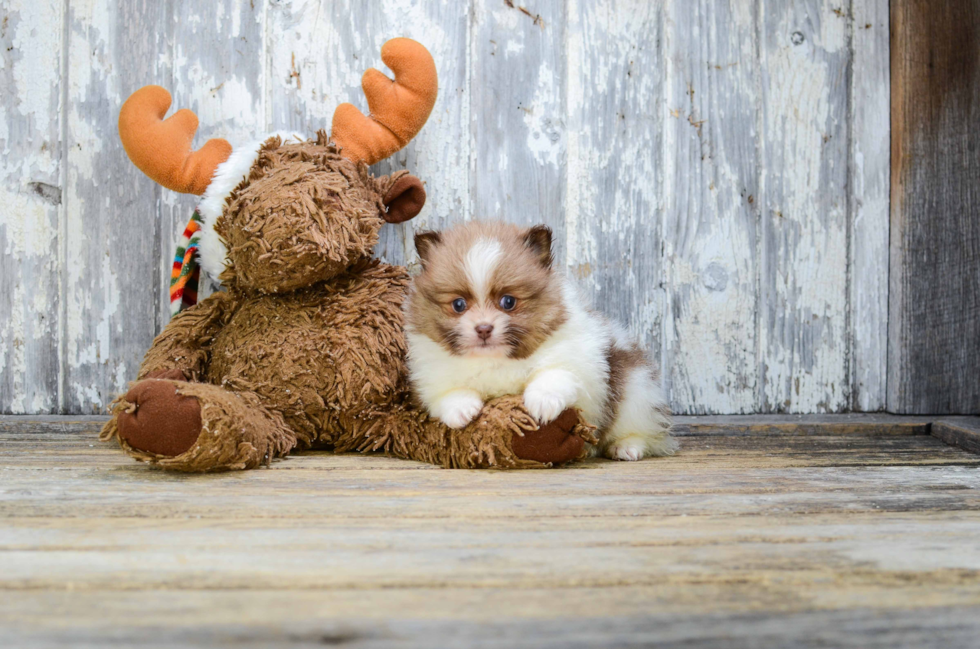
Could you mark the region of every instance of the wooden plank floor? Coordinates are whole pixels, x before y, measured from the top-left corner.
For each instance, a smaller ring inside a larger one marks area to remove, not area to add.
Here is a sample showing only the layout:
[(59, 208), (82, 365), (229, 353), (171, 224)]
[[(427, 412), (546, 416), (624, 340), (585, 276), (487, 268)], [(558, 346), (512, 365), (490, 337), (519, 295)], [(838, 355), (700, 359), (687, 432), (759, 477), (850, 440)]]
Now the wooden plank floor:
[[(0, 419), (0, 646), (178, 646), (545, 647), (732, 646), (977, 647), (980, 635), (980, 457), (931, 437), (928, 419), (845, 416), (820, 418), (684, 418), (678, 423), (683, 450), (675, 457), (632, 464), (596, 460), (562, 470), (517, 472), (453, 471), (382, 457), (307, 452), (258, 471), (200, 476), (174, 475), (139, 465), (96, 439), (100, 418)], [(979, 429), (974, 419), (950, 423), (960, 436)]]

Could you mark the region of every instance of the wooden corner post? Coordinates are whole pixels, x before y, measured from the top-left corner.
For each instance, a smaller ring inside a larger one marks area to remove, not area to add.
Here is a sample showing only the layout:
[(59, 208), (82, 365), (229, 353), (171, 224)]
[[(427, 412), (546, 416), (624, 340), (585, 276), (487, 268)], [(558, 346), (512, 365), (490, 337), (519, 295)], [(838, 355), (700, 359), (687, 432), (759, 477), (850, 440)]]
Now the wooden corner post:
[(891, 0), (891, 85), (892, 89), (890, 279), (887, 407), (895, 413), (950, 413), (971, 414), (980, 412), (980, 0), (941, 2), (933, 0)]

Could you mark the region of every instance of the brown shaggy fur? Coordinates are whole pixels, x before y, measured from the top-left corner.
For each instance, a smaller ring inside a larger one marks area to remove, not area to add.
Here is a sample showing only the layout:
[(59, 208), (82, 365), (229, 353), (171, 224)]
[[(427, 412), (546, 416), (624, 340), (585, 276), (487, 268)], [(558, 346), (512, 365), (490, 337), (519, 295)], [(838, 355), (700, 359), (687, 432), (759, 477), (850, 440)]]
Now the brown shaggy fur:
[[(383, 451), (448, 467), (535, 467), (543, 464), (519, 458), (512, 439), (538, 429), (518, 398), (504, 398), (488, 403), (481, 416), (462, 431), (452, 431), (412, 405), (408, 389), (402, 307), (410, 280), (404, 268), (381, 263), (370, 256), (385, 214), (383, 199), (404, 172), (373, 179), (366, 166), (344, 159), (321, 131), (316, 141), (286, 145), (274, 138), (265, 144), (250, 175), (233, 192), (215, 228), (228, 245), (230, 264), (221, 278), (228, 291), (217, 293), (174, 318), (147, 352), (138, 377), (145, 381), (170, 380), (177, 396), (196, 398), (200, 405), (201, 433), (191, 448), (173, 458), (134, 448), (125, 440), (126, 417), (140, 417), (139, 404), (119, 398), (102, 439), (118, 438), (123, 449), (137, 459), (178, 471), (253, 468), (285, 455), (294, 448), (327, 447), (342, 451)], [(571, 434), (593, 440), (591, 428), (576, 423)]]

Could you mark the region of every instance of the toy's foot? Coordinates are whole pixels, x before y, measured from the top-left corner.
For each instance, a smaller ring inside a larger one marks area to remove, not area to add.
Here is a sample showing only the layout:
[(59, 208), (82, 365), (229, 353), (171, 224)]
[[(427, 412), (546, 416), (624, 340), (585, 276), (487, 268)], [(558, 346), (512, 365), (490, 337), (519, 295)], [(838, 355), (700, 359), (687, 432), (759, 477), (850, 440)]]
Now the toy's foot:
[(145, 379), (133, 385), (127, 394), (113, 404), (114, 417), (107, 422), (99, 437), (104, 441), (118, 439), (124, 451), (134, 458), (171, 470), (191, 472), (255, 468), (285, 455), (297, 445), (296, 435), (285, 423), (281, 414), (264, 409), (259, 395), (246, 391), (232, 392), (220, 386), (197, 382), (184, 382), (166, 379)]
[(540, 426), (538, 430), (524, 432), (523, 436), (514, 434), (512, 445), (513, 451), (519, 458), (544, 463), (561, 464), (578, 458), (583, 455), (585, 440), (573, 432), (579, 422), (578, 412), (571, 408), (565, 410), (549, 423)]
[(127, 409), (118, 413), (118, 435), (133, 449), (161, 456), (175, 457), (189, 450), (196, 442), (202, 429), (201, 408), (198, 399), (177, 394), (177, 386), (169, 380), (147, 379), (135, 384), (123, 398), (131, 405)]

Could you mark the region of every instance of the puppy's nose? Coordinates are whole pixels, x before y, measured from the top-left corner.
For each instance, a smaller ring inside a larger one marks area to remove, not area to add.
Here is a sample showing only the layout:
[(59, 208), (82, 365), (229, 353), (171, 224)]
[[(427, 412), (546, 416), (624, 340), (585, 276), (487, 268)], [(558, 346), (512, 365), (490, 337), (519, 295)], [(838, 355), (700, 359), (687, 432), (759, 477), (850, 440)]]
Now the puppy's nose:
[(485, 341), (489, 339), (493, 331), (493, 325), (487, 324), (476, 325), (475, 330), (480, 339)]

